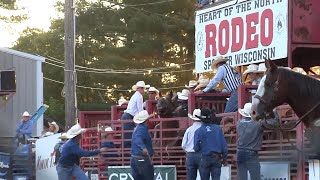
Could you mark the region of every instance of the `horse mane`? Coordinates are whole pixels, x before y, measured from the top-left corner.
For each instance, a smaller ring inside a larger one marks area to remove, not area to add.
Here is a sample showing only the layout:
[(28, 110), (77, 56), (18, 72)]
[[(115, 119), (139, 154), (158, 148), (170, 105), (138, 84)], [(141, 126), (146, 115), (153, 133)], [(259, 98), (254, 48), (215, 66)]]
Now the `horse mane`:
[(297, 85), (293, 87), (295, 89), (301, 94), (308, 96), (316, 97), (320, 98), (320, 81), (312, 77), (295, 72), (291, 70), (286, 69), (288, 68), (279, 67), (278, 69), (279, 71), (279, 75), (289, 82), (294, 82), (299, 85)]

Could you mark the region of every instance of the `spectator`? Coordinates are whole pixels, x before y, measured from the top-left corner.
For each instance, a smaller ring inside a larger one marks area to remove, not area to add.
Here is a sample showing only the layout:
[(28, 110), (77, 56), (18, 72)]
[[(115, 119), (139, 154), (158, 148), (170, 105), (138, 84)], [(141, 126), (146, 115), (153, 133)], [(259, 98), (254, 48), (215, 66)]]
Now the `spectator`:
[(31, 121), (30, 120), (31, 115), (26, 111), (25, 111), (22, 116), (22, 118), (19, 124), (17, 125), (16, 130), (16, 136), (17, 140), (16, 142), (17, 144), (21, 143), (25, 143), (27, 139), (31, 138), (32, 133), (33, 129), (33, 122)]
[(196, 9), (198, 10), (203, 8), (208, 5), (209, 5), (210, 1), (208, 0), (197, 0), (197, 3), (195, 5)]
[(227, 166), (227, 156), (228, 150), (226, 141), (221, 128), (217, 125), (211, 123), (211, 117), (212, 115), (209, 109), (205, 108), (201, 110), (201, 116), (195, 116), (201, 120), (202, 124), (199, 129), (196, 130), (194, 140), (194, 148), (195, 152), (201, 152), (200, 172), (201, 180), (209, 180), (211, 175), (212, 180), (220, 180), (221, 168), (222, 164)]
[(200, 119), (195, 116), (201, 116), (201, 111), (200, 109), (196, 109), (193, 111), (193, 115), (189, 114), (187, 115), (193, 120), (193, 124), (186, 131), (183, 137), (182, 144), (181, 143), (182, 149), (186, 152), (186, 156), (187, 176), (187, 180), (196, 180), (197, 178), (197, 173), (200, 168), (200, 165), (201, 153), (197, 152), (195, 152), (194, 147), (194, 134), (195, 132), (201, 125)]
[[(134, 128), (134, 124), (132, 121), (133, 117), (137, 114), (143, 110), (143, 95), (145, 91), (145, 82), (143, 81), (139, 81), (134, 85), (132, 86), (132, 90), (135, 91), (135, 92), (132, 97), (131, 97), (126, 110), (125, 110), (123, 116), (122, 114), (121, 120), (129, 121), (131, 122), (125, 123), (124, 122), (123, 129), (124, 130), (133, 130)], [(123, 139), (126, 140), (131, 138), (132, 137), (132, 133), (124, 133), (124, 135)], [(125, 141), (124, 144), (124, 148), (130, 148), (131, 146), (131, 142), (129, 141)]]
[(262, 146), (263, 132), (266, 127), (270, 125), (277, 125), (279, 121), (276, 118), (258, 122), (253, 120), (251, 114), (251, 109), (252, 103), (246, 103), (243, 109), (238, 109), (239, 112), (244, 118), (238, 121), (237, 128), (238, 135), (237, 148), (237, 165), (238, 177), (242, 180), (247, 180), (248, 172), (249, 170), (251, 180), (260, 179), (260, 164), (258, 155), (258, 151), (261, 150)]
[(131, 158), (130, 163), (132, 175), (134, 179), (139, 180), (150, 180), (154, 179), (154, 168), (151, 159), (154, 153), (153, 147), (152, 146), (152, 142), (150, 134), (148, 131), (148, 128), (147, 123), (150, 117), (151, 117), (146, 110), (144, 110), (135, 115), (133, 120), (137, 125), (133, 133), (132, 138), (132, 143)]
[(55, 158), (54, 164), (58, 164), (58, 162), (61, 156), (61, 153), (63, 145), (67, 142), (69, 138), (67, 137), (67, 133), (62, 133), (62, 135), (58, 138), (62, 140), (56, 144), (54, 148), (54, 152)]
[(57, 133), (58, 133), (59, 129), (59, 126), (55, 123), (57, 122), (55, 122), (50, 123), (49, 121), (48, 125), (49, 123), (49, 131), (43, 134), (43, 137), (45, 137), (53, 135)]
[(242, 84), (241, 76), (239, 72), (238, 72), (228, 64), (226, 62), (229, 60), (221, 56), (220, 56), (212, 63), (212, 68), (215, 69), (217, 68), (217, 72), (213, 78), (204, 90), (197, 91), (196, 94), (201, 94), (206, 93), (212, 88), (217, 86), (221, 80), (224, 86), (228, 91), (231, 95), (227, 103), (226, 102), (225, 112), (224, 110), (225, 113), (229, 112), (233, 112), (237, 111), (238, 107), (238, 90), (237, 92), (238, 87)]
[(62, 149), (61, 150), (61, 156), (56, 167), (56, 168), (58, 175), (58, 179), (61, 180), (71, 180), (73, 175), (77, 180), (87, 180), (88, 178), (79, 166), (79, 162), (81, 157), (87, 157), (96, 155), (102, 152), (106, 152), (108, 148), (102, 148), (98, 150), (88, 151), (84, 150), (80, 148), (79, 142), (82, 137), (82, 134), (85, 130), (78, 124), (77, 124), (70, 128), (71, 129), (67, 132), (67, 136), (70, 140), (64, 144)]
[(157, 100), (159, 97), (159, 90), (158, 90), (154, 87), (150, 87), (148, 91), (148, 93), (149, 99), (147, 100)]

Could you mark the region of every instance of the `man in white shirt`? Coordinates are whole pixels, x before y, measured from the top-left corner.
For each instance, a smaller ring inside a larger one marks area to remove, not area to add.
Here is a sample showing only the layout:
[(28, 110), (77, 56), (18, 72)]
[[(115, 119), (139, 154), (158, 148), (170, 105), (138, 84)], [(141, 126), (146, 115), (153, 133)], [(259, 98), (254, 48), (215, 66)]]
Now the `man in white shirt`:
[[(132, 88), (135, 92), (130, 99), (127, 108), (121, 118), (121, 120), (130, 120), (130, 123), (124, 123), (123, 128), (123, 130), (134, 130), (134, 124), (132, 120), (134, 116), (143, 110), (143, 95), (145, 91), (145, 82), (143, 81), (138, 81), (134, 86), (133, 84)], [(124, 140), (131, 139), (132, 135), (132, 133), (124, 133)], [(131, 148), (131, 140), (124, 142), (124, 148)]]
[(197, 176), (197, 172), (200, 167), (201, 153), (199, 152), (195, 152), (194, 149), (194, 134), (197, 129), (201, 126), (201, 122), (199, 118), (195, 117), (197, 116), (201, 116), (201, 111), (200, 109), (196, 109), (193, 111), (193, 115), (189, 114), (188, 115), (193, 121), (193, 125), (188, 128), (185, 133), (181, 144), (182, 148), (187, 154), (186, 160), (187, 172), (187, 180), (196, 180)]

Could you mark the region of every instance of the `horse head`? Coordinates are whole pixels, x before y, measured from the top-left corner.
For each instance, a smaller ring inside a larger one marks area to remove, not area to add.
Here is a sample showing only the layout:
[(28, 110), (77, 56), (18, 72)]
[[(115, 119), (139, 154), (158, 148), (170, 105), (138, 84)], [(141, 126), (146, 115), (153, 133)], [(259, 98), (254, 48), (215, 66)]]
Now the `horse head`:
[(266, 73), (261, 80), (257, 90), (257, 92), (252, 101), (252, 117), (256, 120), (258, 120), (262, 118), (266, 118), (268, 115), (272, 114), (272, 112), (275, 107), (280, 105), (287, 101), (287, 89), (289, 88), (285, 80), (281, 76), (281, 72), (283, 71), (287, 71), (287, 69), (279, 67), (278, 67), (270, 60), (265, 60), (265, 62), (267, 69)]
[(169, 91), (171, 92), (167, 95), (158, 99), (157, 103), (156, 107), (157, 105), (158, 114), (162, 117), (168, 117), (172, 116), (173, 111), (176, 109), (177, 105), (177, 104), (172, 91)]

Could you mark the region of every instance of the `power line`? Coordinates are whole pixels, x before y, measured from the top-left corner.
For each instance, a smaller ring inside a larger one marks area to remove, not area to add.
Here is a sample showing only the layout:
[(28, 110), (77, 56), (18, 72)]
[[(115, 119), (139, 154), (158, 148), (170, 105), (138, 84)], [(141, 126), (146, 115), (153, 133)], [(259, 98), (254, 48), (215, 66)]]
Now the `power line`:
[[(148, 3), (134, 4), (126, 4), (120, 3), (118, 4), (114, 3), (113, 6), (117, 5), (121, 6), (130, 7), (145, 6), (149, 5), (160, 4), (172, 2), (176, 1), (174, 0), (163, 0), (165, 1), (152, 2)], [(106, 8), (104, 7), (97, 7), (87, 6), (85, 8), (95, 9)], [(110, 2), (108, 1), (106, 2), (112, 3), (114, 2)]]

